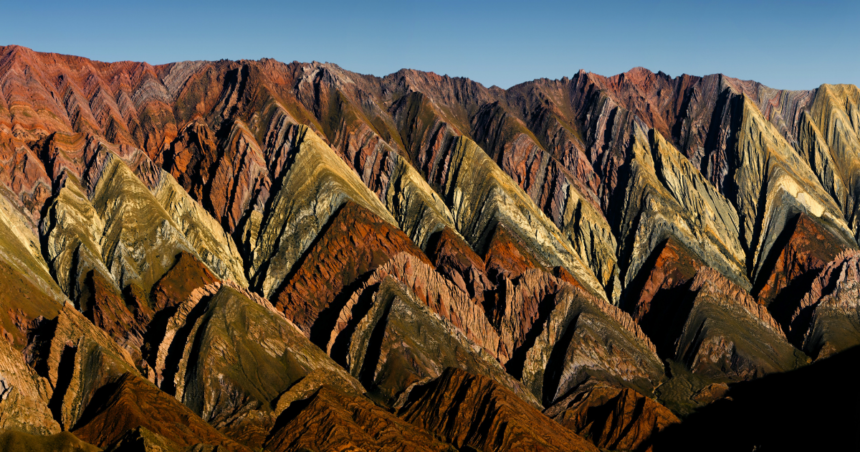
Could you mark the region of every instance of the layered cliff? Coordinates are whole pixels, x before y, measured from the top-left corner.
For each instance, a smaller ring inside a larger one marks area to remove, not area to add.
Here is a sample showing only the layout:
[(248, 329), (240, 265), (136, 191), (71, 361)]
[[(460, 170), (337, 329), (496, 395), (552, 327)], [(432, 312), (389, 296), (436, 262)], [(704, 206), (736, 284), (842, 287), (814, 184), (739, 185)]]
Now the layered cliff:
[(639, 68), (609, 78), (583, 71), (560, 80), (534, 80), (505, 90), (462, 79), (406, 69), (382, 78), (350, 72), (333, 64), (243, 60), (165, 64), (109, 63), (0, 46), (0, 343), (0, 443), (41, 449), (244, 450), (644, 450), (683, 446), (670, 442), (703, 412), (727, 404), (748, 385), (766, 385), (778, 373), (805, 372), (860, 345), (857, 286), (860, 91), (849, 85), (826, 85), (807, 91), (784, 91), (720, 75), (673, 77)]

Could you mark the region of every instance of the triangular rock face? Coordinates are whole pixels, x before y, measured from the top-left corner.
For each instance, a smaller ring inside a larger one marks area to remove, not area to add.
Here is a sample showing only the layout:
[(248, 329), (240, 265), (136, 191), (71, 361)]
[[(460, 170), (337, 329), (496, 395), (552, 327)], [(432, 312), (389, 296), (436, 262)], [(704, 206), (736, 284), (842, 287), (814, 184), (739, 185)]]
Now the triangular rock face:
[(524, 243), (515, 236), (503, 225), (499, 223), (494, 230), (484, 255), (484, 259), (488, 276), (493, 282), (500, 283), (503, 278), (515, 279), (529, 269), (547, 270), (545, 266), (538, 261), (526, 247)]
[(84, 409), (100, 388), (116, 380), (126, 373), (137, 373), (131, 357), (126, 351), (118, 346), (108, 334), (94, 325), (70, 304), (66, 304), (56, 319), (43, 321), (35, 330), (33, 340), (27, 351), (30, 358), (30, 363), (37, 372), (48, 380), (52, 390), (49, 406), (55, 418), (64, 429), (69, 429), (77, 423)]
[(626, 308), (654, 343), (660, 356), (665, 357), (671, 356), (674, 350), (674, 342), (683, 321), (676, 318), (685, 316), (685, 299), (690, 286), (699, 269), (706, 266), (692, 251), (670, 237), (662, 246), (655, 249), (654, 253), (643, 266), (639, 276), (630, 287), (634, 297)]
[(857, 284), (860, 277), (860, 253), (853, 251), (841, 254), (824, 268), (813, 283), (809, 292), (800, 302), (791, 319), (791, 337), (802, 342), (802, 349), (811, 357), (821, 359), (860, 344), (860, 307)]
[(301, 331), (288, 321), (265, 300), (240, 288), (218, 283), (194, 290), (167, 323), (163, 339), (152, 348), (158, 351), (154, 361), (156, 377), (161, 389), (171, 394), (202, 418), (233, 438), (252, 447), (259, 447), (274, 423), (276, 415), (293, 400), (305, 396), (324, 383), (359, 395), (364, 392), (362, 386), (302, 335)]
[(409, 288), (392, 276), (387, 276), (379, 282), (369, 287), (363, 292), (359, 302), (353, 309), (352, 313), (367, 312), (355, 324), (354, 329), (348, 328), (341, 333), (332, 347), (331, 353), (336, 359), (342, 356), (345, 364), (353, 375), (357, 377), (375, 398), (388, 405), (393, 404), (398, 396), (415, 384), (438, 377), (444, 368), (457, 367), (477, 375), (484, 375), (497, 381), (534, 406), (540, 405), (515, 379), (511, 378), (491, 355), (468, 339), (464, 334), (417, 299)]
[(538, 410), (526, 404), (514, 394), (489, 378), (476, 376), (457, 369), (446, 369), (440, 377), (424, 385), (413, 388), (397, 414), (414, 425), (433, 432), (459, 449), (469, 447), (478, 450), (507, 451), (523, 450), (544, 451), (597, 451), (596, 447), (566, 428), (556, 425)]
[(671, 425), (681, 422), (671, 411), (654, 400), (644, 396), (628, 388), (623, 389), (599, 384), (576, 394), (572, 394), (546, 410), (546, 414), (562, 425), (588, 439), (601, 449), (616, 450), (651, 450), (653, 439), (656, 434)]
[(681, 362), (694, 373), (718, 379), (747, 380), (760, 377), (766, 374), (790, 370), (807, 363), (808, 358), (790, 345), (780, 327), (764, 306), (756, 304), (751, 296), (712, 270), (706, 268), (699, 271), (691, 285), (684, 312), (688, 312), (679, 336), (675, 340), (674, 359)]
[(193, 256), (187, 253), (180, 253), (177, 257), (175, 265), (152, 287), (151, 296), (154, 310), (158, 312), (166, 308), (172, 308), (186, 300), (194, 289), (214, 283), (218, 279), (209, 269)]
[(479, 302), (483, 301), (485, 291), (491, 290), (493, 286), (486, 274), (485, 263), (469, 246), (463, 239), (450, 228), (445, 228), (430, 239), (427, 250), (427, 254), (434, 262), (437, 271), (451, 281), (462, 291), (468, 293), (470, 297)]
[(381, 408), (364, 398), (342, 393), (324, 386), (308, 398), (296, 401), (281, 414), (276, 425), (265, 444), (266, 451), (279, 452), (314, 450), (370, 450), (383, 452), (418, 451), (452, 451), (451, 446), (440, 442), (428, 432), (412, 425)]
[(415, 246), (404, 233), (354, 202), (347, 201), (340, 208), (301, 259), (296, 262), (294, 269), (285, 281), (284, 286), (273, 294), (273, 304), (279, 310), (318, 345), (325, 345), (321, 337), (326, 338), (336, 320), (335, 316), (346, 300), (339, 296), (344, 289), (358, 283), (371, 272), (400, 252), (412, 254), (425, 263), (430, 263), (422, 251)]
[(808, 292), (814, 280), (822, 268), (842, 251), (856, 247), (834, 234), (807, 215), (801, 214), (786, 227), (771, 251), (772, 257), (763, 268), (758, 289), (755, 293), (759, 302), (766, 305), (777, 320), (787, 331), (790, 316), (797, 307), (803, 295)]
[(60, 426), (54, 419), (51, 411), (48, 406), (53, 391), (47, 380), (41, 377), (32, 369), (28, 366), (21, 352), (13, 348), (7, 340), (0, 340), (0, 388), (0, 430), (7, 429), (15, 429), (38, 435), (54, 434), (60, 432)]
[(248, 451), (244, 447), (228, 439), (170, 396), (139, 377), (128, 374), (113, 383), (103, 387), (90, 402), (83, 416), (72, 431), (76, 436), (100, 447), (104, 447), (121, 442), (128, 431), (142, 428), (161, 436), (171, 442), (184, 448), (200, 443), (223, 446), (232, 451)]

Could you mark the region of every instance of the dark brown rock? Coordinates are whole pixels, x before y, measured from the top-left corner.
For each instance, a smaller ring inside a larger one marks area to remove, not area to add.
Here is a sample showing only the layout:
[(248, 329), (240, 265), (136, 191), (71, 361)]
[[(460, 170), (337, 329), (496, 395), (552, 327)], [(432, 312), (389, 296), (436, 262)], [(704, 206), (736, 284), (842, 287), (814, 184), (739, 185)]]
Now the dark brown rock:
[(413, 388), (397, 413), (401, 417), (416, 426), (435, 433), (459, 449), (468, 447), (479, 450), (496, 451), (531, 450), (536, 451), (597, 451), (596, 447), (566, 428), (555, 425), (544, 415), (489, 378), (470, 375), (464, 371), (455, 369), (446, 369), (440, 377), (424, 385)]

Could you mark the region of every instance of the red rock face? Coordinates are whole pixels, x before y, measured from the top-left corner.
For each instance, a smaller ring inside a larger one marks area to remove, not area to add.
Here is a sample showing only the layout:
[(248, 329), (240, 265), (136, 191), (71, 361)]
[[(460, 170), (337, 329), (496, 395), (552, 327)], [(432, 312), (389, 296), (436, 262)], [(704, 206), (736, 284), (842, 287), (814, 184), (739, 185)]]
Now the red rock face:
[[(651, 269), (643, 269), (642, 275), (647, 275), (636, 300), (630, 310), (634, 319), (641, 322), (650, 315), (660, 317), (659, 313), (655, 312), (651, 315), (652, 303), (672, 302), (666, 298), (672, 298), (671, 293), (673, 289), (683, 286), (694, 278), (699, 268), (705, 266), (691, 251), (670, 237), (655, 253)], [(660, 309), (660, 305), (653, 308)], [(647, 324), (646, 320), (643, 324)], [(657, 324), (661, 322), (653, 322)]]
[(131, 375), (125, 375), (116, 383), (103, 387), (90, 403), (85, 412), (83, 417), (73, 431), (76, 436), (97, 446), (104, 447), (116, 441), (128, 430), (143, 427), (164, 437), (182, 447), (189, 447), (200, 443), (220, 446), (232, 451), (247, 451), (248, 449), (228, 439), (170, 396), (141, 378)]
[(771, 251), (772, 258), (765, 265), (759, 278), (762, 282), (756, 294), (758, 302), (767, 306), (787, 332), (790, 321), (789, 317), (799, 304), (801, 298), (810, 288), (815, 278), (823, 267), (841, 252), (847, 249), (838, 238), (817, 223), (811, 220), (805, 215), (801, 214), (795, 221), (794, 227), (783, 232), (782, 246)]
[(484, 256), (487, 274), (491, 281), (498, 283), (504, 278), (515, 279), (529, 269), (547, 270), (525, 247), (521, 242), (502, 225), (497, 225)]
[(616, 450), (652, 450), (653, 436), (667, 427), (681, 422), (671, 411), (654, 400), (637, 393), (630, 389), (623, 389), (607, 386), (597, 386), (585, 392), (572, 395), (548, 409), (546, 413), (562, 425), (588, 439), (601, 449)]
[(97, 271), (91, 270), (85, 277), (85, 289), (80, 298), (84, 314), (96, 325), (108, 333), (114, 340), (131, 354), (135, 362), (139, 361), (141, 357), (141, 349), (146, 328), (154, 313), (136, 285), (129, 286), (125, 294), (118, 293)]
[[(351, 201), (344, 204), (302, 259), (295, 264), (295, 268), (284, 284), (273, 296), (274, 306), (281, 311), (310, 338), (316, 321), (330, 322), (335, 320), (324, 315), (335, 315), (341, 306), (331, 307), (338, 294), (365, 275), (384, 263), (397, 253), (406, 252), (418, 257), (423, 263), (430, 264), (429, 260), (409, 239), (406, 235), (357, 204)], [(322, 330), (329, 330), (331, 326), (327, 326)]]
[(156, 312), (175, 306), (188, 298), (194, 289), (215, 283), (218, 279), (205, 265), (188, 253), (182, 252), (177, 257), (176, 264), (152, 287), (151, 298)]
[(425, 385), (414, 388), (403, 405), (398, 411), (398, 415), (412, 424), (439, 435), (457, 448), (470, 447), (479, 450), (508, 451), (522, 450), (541, 451), (597, 451), (596, 447), (566, 428), (553, 425), (547, 417), (489, 378), (473, 376), (459, 369), (447, 369), (439, 378)]
[(492, 289), (493, 285), (487, 277), (484, 261), (472, 250), (466, 242), (449, 228), (444, 228), (429, 245), (427, 251), (428, 256), (433, 260), (437, 271), (451, 281), (461, 290), (477, 301), (482, 301), (484, 297), (484, 292)]
[(663, 356), (670, 354), (676, 337), (682, 324), (684, 315), (689, 309), (688, 294), (687, 290), (698, 270), (706, 266), (693, 252), (670, 237), (661, 247), (657, 248), (640, 273), (639, 281), (634, 282), (632, 291), (641, 286), (637, 296), (630, 301), (629, 310), (633, 319), (639, 323), (645, 333), (649, 335)]
[(365, 398), (347, 395), (327, 387), (323, 387), (307, 399), (295, 402), (280, 416), (287, 421), (280, 424), (272, 433), (265, 445), (266, 450), (277, 452), (304, 450), (371, 450), (384, 452), (393, 451), (449, 451), (450, 446), (437, 440), (427, 432), (415, 427), (377, 406)]

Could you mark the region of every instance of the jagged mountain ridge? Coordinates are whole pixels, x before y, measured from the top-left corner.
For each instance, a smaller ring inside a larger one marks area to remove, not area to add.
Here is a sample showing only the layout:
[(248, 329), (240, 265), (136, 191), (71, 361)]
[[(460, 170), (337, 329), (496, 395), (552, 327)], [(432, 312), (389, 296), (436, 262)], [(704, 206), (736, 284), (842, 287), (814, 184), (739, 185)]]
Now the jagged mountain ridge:
[[(331, 64), (260, 61), (187, 62), (156, 66), (139, 63), (104, 63), (10, 46), (0, 48), (0, 176), (4, 185), (2, 261), (25, 299), (2, 298), (3, 333), (57, 394), (44, 400), (63, 430), (82, 425), (85, 409), (98, 411), (96, 392), (129, 373), (153, 383), (242, 447), (298, 448), (277, 431), (297, 417), (340, 412), (327, 421), (367, 436), (366, 447), (391, 447), (364, 420), (344, 421), (346, 401), (320, 390), (331, 387), (349, 397), (365, 395), (395, 413), (414, 391), (445, 386), (445, 368), (460, 367), (475, 378), (489, 379), (528, 405), (560, 414), (568, 406), (606, 405), (605, 394), (623, 392), (628, 399), (655, 397), (679, 415), (713, 400), (719, 386), (797, 367), (853, 345), (857, 315), (849, 301), (815, 316), (808, 307), (819, 304), (836, 258), (857, 248), (854, 162), (860, 149), (860, 94), (855, 86), (826, 86), (810, 91), (782, 91), (720, 75), (676, 78), (638, 68), (611, 78), (583, 72), (561, 80), (537, 80), (503, 90), (463, 79), (405, 70), (381, 78), (351, 73)], [(459, 425), (443, 443), (502, 451), (517, 441), (486, 445), (477, 426)], [(601, 431), (596, 443), (623, 436), (612, 423), (583, 430), (588, 416), (579, 414), (570, 435)], [(218, 363), (219, 377), (205, 376), (197, 355), (211, 348), (231, 351)], [(273, 387), (246, 370), (302, 368)], [(76, 327), (89, 340), (63, 346), (56, 329), (75, 317)], [(266, 314), (263, 332), (225, 322), (227, 309), (245, 319)], [(645, 431), (625, 444), (647, 445), (652, 431), (631, 418), (618, 422)], [(212, 284), (224, 284), (251, 301), (229, 301)], [(669, 419), (654, 401), (645, 419)], [(73, 388), (60, 377), (65, 368), (77, 369)], [(309, 347), (320, 348), (322, 356), (300, 365)], [(349, 435), (333, 435), (325, 447), (342, 447)], [(41, 433), (57, 431), (46, 420), (30, 430)], [(81, 374), (80, 360), (98, 370), (96, 377)], [(408, 419), (420, 431), (435, 420)], [(531, 414), (515, 422), (553, 422)], [(229, 401), (216, 398), (217, 388), (228, 388)], [(248, 344), (250, 334), (265, 344), (260, 350)], [(125, 441), (150, 439), (148, 430)], [(186, 436), (164, 440), (187, 445)], [(240, 364), (243, 351), (255, 357)]]

